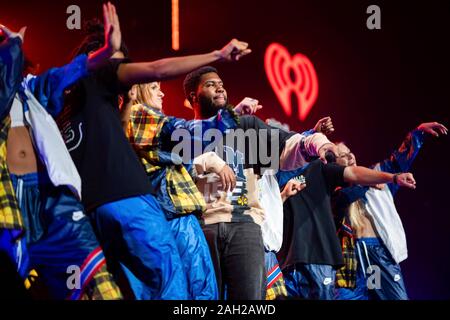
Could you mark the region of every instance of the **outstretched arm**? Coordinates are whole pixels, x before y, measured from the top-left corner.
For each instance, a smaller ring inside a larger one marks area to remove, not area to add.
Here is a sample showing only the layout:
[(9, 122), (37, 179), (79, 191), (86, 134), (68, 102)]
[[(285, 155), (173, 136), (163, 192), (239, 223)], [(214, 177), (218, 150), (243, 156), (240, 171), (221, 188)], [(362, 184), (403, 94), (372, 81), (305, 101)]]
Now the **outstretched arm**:
[(166, 80), (189, 72), (202, 66), (218, 61), (236, 61), (252, 51), (248, 47), (248, 43), (233, 39), (225, 46), (220, 50), (216, 50), (209, 53), (179, 57), (169, 58), (162, 59), (150, 62), (132, 63), (121, 64), (118, 69), (118, 78), (121, 84), (126, 86), (130, 86), (135, 84)]
[(425, 134), (428, 134), (435, 137), (439, 137), (439, 134), (446, 135), (448, 131), (446, 127), (439, 123), (435, 122), (431, 122), (429, 123), (422, 123), (414, 130), (409, 133), (398, 149), (393, 152), (389, 158), (380, 163), (381, 170), (384, 171), (394, 173), (407, 171), (410, 167), (422, 145), (423, 145)]
[(369, 186), (372, 185), (386, 183), (393, 183), (401, 187), (405, 187), (413, 189), (417, 188), (416, 187), (416, 183), (412, 174), (408, 173), (395, 174), (384, 172), (374, 170), (359, 166), (349, 166), (344, 169), (344, 178), (345, 182)]
[(306, 163), (311, 161), (314, 157), (319, 157), (323, 163), (327, 163), (326, 154), (330, 151), (337, 156), (337, 147), (327, 139), (327, 135), (334, 132), (334, 128), (331, 117), (324, 117), (319, 120), (313, 128), (300, 134), (295, 134), (287, 141), (280, 160), (282, 170), (293, 170), (305, 165)]
[(319, 132), (324, 134), (328, 136), (334, 132), (334, 128), (331, 117), (330, 116), (326, 116), (328, 117), (321, 118), (316, 124), (313, 129), (315, 132)]
[[(408, 171), (417, 155), (424, 141), (425, 135), (428, 134), (435, 137), (439, 137), (439, 134), (446, 135), (448, 131), (446, 127), (439, 123), (435, 122), (421, 123), (417, 128), (409, 133), (399, 148), (392, 153), (390, 157), (379, 163), (379, 168), (381, 171), (393, 173), (399, 173)], [(398, 187), (392, 184), (388, 184), (392, 194), (394, 194), (398, 189)]]
[(280, 166), (282, 170), (290, 171), (296, 169), (305, 165), (306, 163), (311, 161), (313, 157), (319, 157), (326, 164), (325, 153), (330, 150), (335, 154), (337, 153), (335, 145), (329, 141), (325, 135), (321, 133), (317, 133), (305, 135), (297, 133), (287, 140), (280, 158)]

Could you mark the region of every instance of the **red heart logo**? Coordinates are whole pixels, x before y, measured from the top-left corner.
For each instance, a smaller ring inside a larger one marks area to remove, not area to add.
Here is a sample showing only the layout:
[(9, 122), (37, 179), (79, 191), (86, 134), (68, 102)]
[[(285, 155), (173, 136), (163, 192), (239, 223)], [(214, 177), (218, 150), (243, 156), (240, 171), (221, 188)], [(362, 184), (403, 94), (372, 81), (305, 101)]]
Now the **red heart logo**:
[(318, 81), (316, 73), (312, 63), (305, 55), (297, 53), (292, 57), (284, 46), (277, 43), (272, 43), (267, 49), (265, 55), (265, 68), (267, 77), (287, 116), (291, 116), (293, 110), (291, 98), (292, 92), (297, 97), (299, 111), (298, 113), (300, 121), (304, 121), (316, 101), (318, 94)]

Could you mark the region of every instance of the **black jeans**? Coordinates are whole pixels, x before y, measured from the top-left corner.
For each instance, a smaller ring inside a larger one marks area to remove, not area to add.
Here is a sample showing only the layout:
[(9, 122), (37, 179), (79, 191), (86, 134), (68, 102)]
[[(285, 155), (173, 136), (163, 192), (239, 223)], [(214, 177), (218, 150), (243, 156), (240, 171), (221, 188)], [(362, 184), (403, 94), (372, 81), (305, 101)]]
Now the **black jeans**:
[(220, 297), (223, 300), (226, 288), (226, 295), (229, 300), (265, 300), (265, 289), (266, 281), (264, 248), (261, 229), (258, 224), (249, 222), (234, 222), (230, 223), (219, 223), (208, 225), (202, 227), (209, 246), (215, 270)]

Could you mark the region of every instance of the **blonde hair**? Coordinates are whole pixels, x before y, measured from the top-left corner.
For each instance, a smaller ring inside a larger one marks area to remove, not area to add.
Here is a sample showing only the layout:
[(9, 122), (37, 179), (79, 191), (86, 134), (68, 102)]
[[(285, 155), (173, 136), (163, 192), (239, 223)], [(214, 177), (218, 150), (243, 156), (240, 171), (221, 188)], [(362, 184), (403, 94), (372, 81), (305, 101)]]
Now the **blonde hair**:
[(356, 231), (361, 229), (363, 226), (363, 222), (362, 217), (364, 216), (365, 210), (364, 204), (363, 200), (360, 199), (350, 204), (348, 210), (348, 214), (352, 228)]
[[(137, 94), (136, 100), (133, 101), (133, 104), (144, 104), (153, 107), (155, 107), (151, 105), (151, 94), (150, 87), (153, 82), (148, 83), (140, 84), (133, 85), (132, 89), (133, 88), (136, 90)], [(154, 81), (159, 84), (161, 83), (159, 82)]]

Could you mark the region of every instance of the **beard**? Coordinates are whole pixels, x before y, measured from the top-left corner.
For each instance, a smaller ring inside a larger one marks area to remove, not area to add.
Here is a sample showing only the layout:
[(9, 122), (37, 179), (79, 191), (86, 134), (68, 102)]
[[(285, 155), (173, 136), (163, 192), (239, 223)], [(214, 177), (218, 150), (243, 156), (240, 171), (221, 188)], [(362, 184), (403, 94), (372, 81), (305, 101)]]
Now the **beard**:
[(226, 98), (225, 102), (223, 105), (219, 105), (215, 104), (213, 99), (202, 96), (199, 96), (199, 101), (200, 111), (203, 119), (208, 118), (215, 116), (219, 110), (225, 108), (228, 104), (228, 99)]

